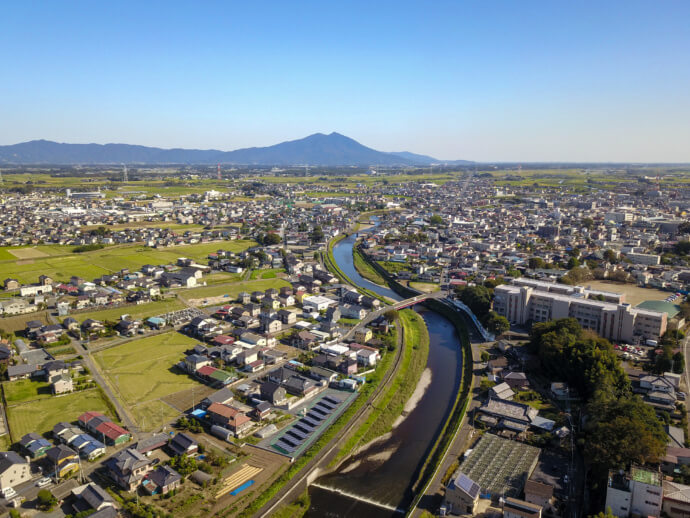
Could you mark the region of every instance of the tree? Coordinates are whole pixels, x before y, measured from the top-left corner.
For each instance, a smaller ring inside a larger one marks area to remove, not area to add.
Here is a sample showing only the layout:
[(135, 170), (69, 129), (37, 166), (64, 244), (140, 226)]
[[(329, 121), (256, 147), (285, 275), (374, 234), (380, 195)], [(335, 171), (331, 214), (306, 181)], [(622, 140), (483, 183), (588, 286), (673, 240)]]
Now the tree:
[(490, 311), (487, 316), (485, 321), (485, 325), (488, 330), (496, 335), (499, 335), (509, 330), (510, 328), (510, 324), (508, 320), (504, 317), (498, 314), (494, 311)]
[(443, 219), (440, 215), (434, 214), (436, 215), (431, 216), (430, 221), (431, 224), (437, 226), (443, 224)]
[(646, 404), (637, 396), (630, 396), (619, 399), (601, 394), (587, 406), (588, 419), (584, 429), (587, 436), (584, 455), (603, 471), (613, 468), (626, 468), (631, 464), (657, 463), (665, 455), (667, 438), (662, 423), (657, 417), (652, 407)]
[(673, 355), (673, 372), (677, 374), (681, 374), (684, 372), (685, 364), (684, 354), (679, 351)]
[(674, 249), (675, 253), (679, 255), (687, 255), (690, 251), (690, 241), (678, 241), (675, 246)]
[(592, 218), (586, 217), (587, 218), (583, 218), (581, 222), (582, 226), (590, 230), (594, 227), (594, 221)]
[(607, 507), (606, 511), (601, 511), (597, 514), (595, 515), (591, 515), (591, 517), (589, 518), (617, 518), (615, 515), (614, 516), (610, 507)]
[(279, 234), (275, 233), (265, 233), (260, 239), (260, 243), (266, 246), (279, 244), (281, 242), (281, 238)]
[(545, 268), (546, 264), (542, 258), (538, 257), (533, 257), (528, 260), (528, 265), (530, 269), (541, 269)]
[(309, 240), (310, 238), (312, 243), (318, 243), (322, 241), (323, 241), (324, 236), (323, 229), (318, 225), (314, 227), (309, 235)]
[(603, 256), (606, 261), (612, 264), (614, 264), (618, 263), (618, 258), (616, 252), (611, 249), (608, 249), (604, 251)]
[(469, 286), (471, 287), (466, 287), (459, 292), (459, 297), (462, 302), (467, 305), (474, 314), (480, 319), (484, 318), (490, 310), (491, 302), (491, 298), (489, 290), (484, 286)]
[(38, 501), (37, 506), (40, 510), (48, 512), (52, 510), (57, 503), (57, 499), (53, 495), (51, 492), (46, 489), (43, 489), (38, 492), (37, 499)]
[(483, 350), (481, 353), (480, 357), (482, 362), (488, 362), (490, 359), (490, 355), (488, 352), (488, 351)]
[(579, 260), (575, 257), (571, 257), (568, 262), (567, 264), (567, 268), (570, 270), (571, 270), (580, 266), (580, 264)]
[(390, 323), (394, 321), (398, 318), (398, 311), (394, 310), (388, 310), (383, 315), (386, 320)]

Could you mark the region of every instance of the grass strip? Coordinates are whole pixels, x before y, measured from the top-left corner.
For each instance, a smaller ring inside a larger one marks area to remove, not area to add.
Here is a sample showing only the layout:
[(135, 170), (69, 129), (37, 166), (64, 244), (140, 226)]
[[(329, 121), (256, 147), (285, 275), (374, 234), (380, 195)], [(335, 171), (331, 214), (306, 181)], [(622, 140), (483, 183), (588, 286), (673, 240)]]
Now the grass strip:
[(364, 278), (376, 284), (385, 285), (386, 281), (364, 258), (358, 247), (354, 247), (353, 250), (354, 265), (359, 274)]

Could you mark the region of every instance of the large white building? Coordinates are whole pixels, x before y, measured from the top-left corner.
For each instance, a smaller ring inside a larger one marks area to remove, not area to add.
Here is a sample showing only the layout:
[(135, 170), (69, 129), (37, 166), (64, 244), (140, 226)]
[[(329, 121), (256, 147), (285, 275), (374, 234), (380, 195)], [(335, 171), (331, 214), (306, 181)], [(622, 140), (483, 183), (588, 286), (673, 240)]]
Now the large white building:
[(607, 489), (606, 508), (610, 508), (613, 515), (622, 518), (626, 518), (632, 515), (650, 517), (659, 517), (661, 513), (663, 494), (661, 476), (659, 472), (637, 467), (632, 467), (629, 473), (612, 472), (609, 476)]
[(656, 340), (665, 333), (667, 326), (667, 314), (634, 307), (624, 303), (624, 296), (620, 294), (591, 290), (578, 286), (572, 286), (526, 279), (515, 279), (511, 285), (501, 285), (495, 288), (494, 309), (498, 314), (507, 318), (512, 324), (523, 325), (528, 322), (542, 322), (571, 317), (576, 319), (583, 328), (594, 330), (601, 336), (613, 341), (634, 342), (636, 338), (645, 340), (650, 339)]

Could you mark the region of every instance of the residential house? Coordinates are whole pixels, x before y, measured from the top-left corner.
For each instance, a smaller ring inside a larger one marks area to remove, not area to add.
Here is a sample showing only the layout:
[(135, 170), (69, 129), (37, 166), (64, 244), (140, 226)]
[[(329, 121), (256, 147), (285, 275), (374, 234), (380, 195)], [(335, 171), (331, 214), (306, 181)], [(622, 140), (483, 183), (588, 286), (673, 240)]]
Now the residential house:
[(152, 470), (153, 460), (146, 457), (133, 448), (127, 448), (114, 455), (105, 461), (104, 465), (107, 470), (109, 475), (119, 486), (127, 491), (131, 491), (137, 488), (146, 475)]
[(168, 448), (174, 456), (185, 455), (192, 455), (198, 451), (198, 442), (187, 434), (180, 432), (173, 437), (168, 444)]
[(182, 476), (168, 465), (162, 465), (147, 475), (143, 482), (143, 486), (146, 492), (152, 495), (157, 494), (166, 494), (180, 486), (182, 481)]
[(60, 444), (51, 448), (46, 451), (46, 457), (49, 468), (53, 470), (57, 474), (58, 478), (64, 478), (74, 473), (79, 470), (78, 455), (73, 449), (63, 444)]
[(251, 426), (251, 419), (242, 412), (234, 408), (218, 403), (213, 403), (208, 407), (207, 411), (210, 418), (213, 423), (228, 429), (237, 435), (239, 435)]
[(7, 452), (0, 452), (0, 490), (4, 490), (8, 488), (16, 486), (32, 479), (30, 464), (28, 460), (22, 457), (12, 450)]
[(50, 377), (49, 382), (51, 386), (51, 390), (54, 395), (69, 393), (73, 391), (73, 380), (69, 374), (62, 373), (60, 374), (56, 374)]

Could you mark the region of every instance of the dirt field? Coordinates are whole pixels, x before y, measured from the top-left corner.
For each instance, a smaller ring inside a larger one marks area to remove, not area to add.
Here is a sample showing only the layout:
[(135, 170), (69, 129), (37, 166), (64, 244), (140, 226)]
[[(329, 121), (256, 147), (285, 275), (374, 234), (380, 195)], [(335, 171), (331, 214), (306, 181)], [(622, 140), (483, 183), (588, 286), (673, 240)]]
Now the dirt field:
[(18, 259), (35, 259), (38, 257), (48, 257), (48, 254), (36, 248), (19, 248), (7, 251)]
[(256, 482), (251, 487), (237, 495), (234, 496), (227, 494), (220, 498), (212, 511), (218, 513), (222, 510), (236, 506), (238, 511), (242, 509), (264, 490), (268, 488), (273, 481), (286, 467), (289, 463), (289, 459), (283, 456), (262, 449), (247, 445), (243, 450), (249, 454), (238, 462), (237, 469), (242, 465), (246, 464), (264, 469), (252, 479)]
[(644, 288), (631, 284), (623, 284), (592, 280), (583, 283), (585, 287), (591, 287), (592, 289), (617, 293), (621, 293), (625, 294), (625, 302), (634, 306), (646, 300), (663, 300), (670, 295), (670, 292), (648, 288)]
[(201, 401), (206, 397), (218, 390), (207, 386), (203, 385), (192, 389), (190, 389), (174, 393), (160, 399), (183, 413), (194, 406), (198, 407)]

